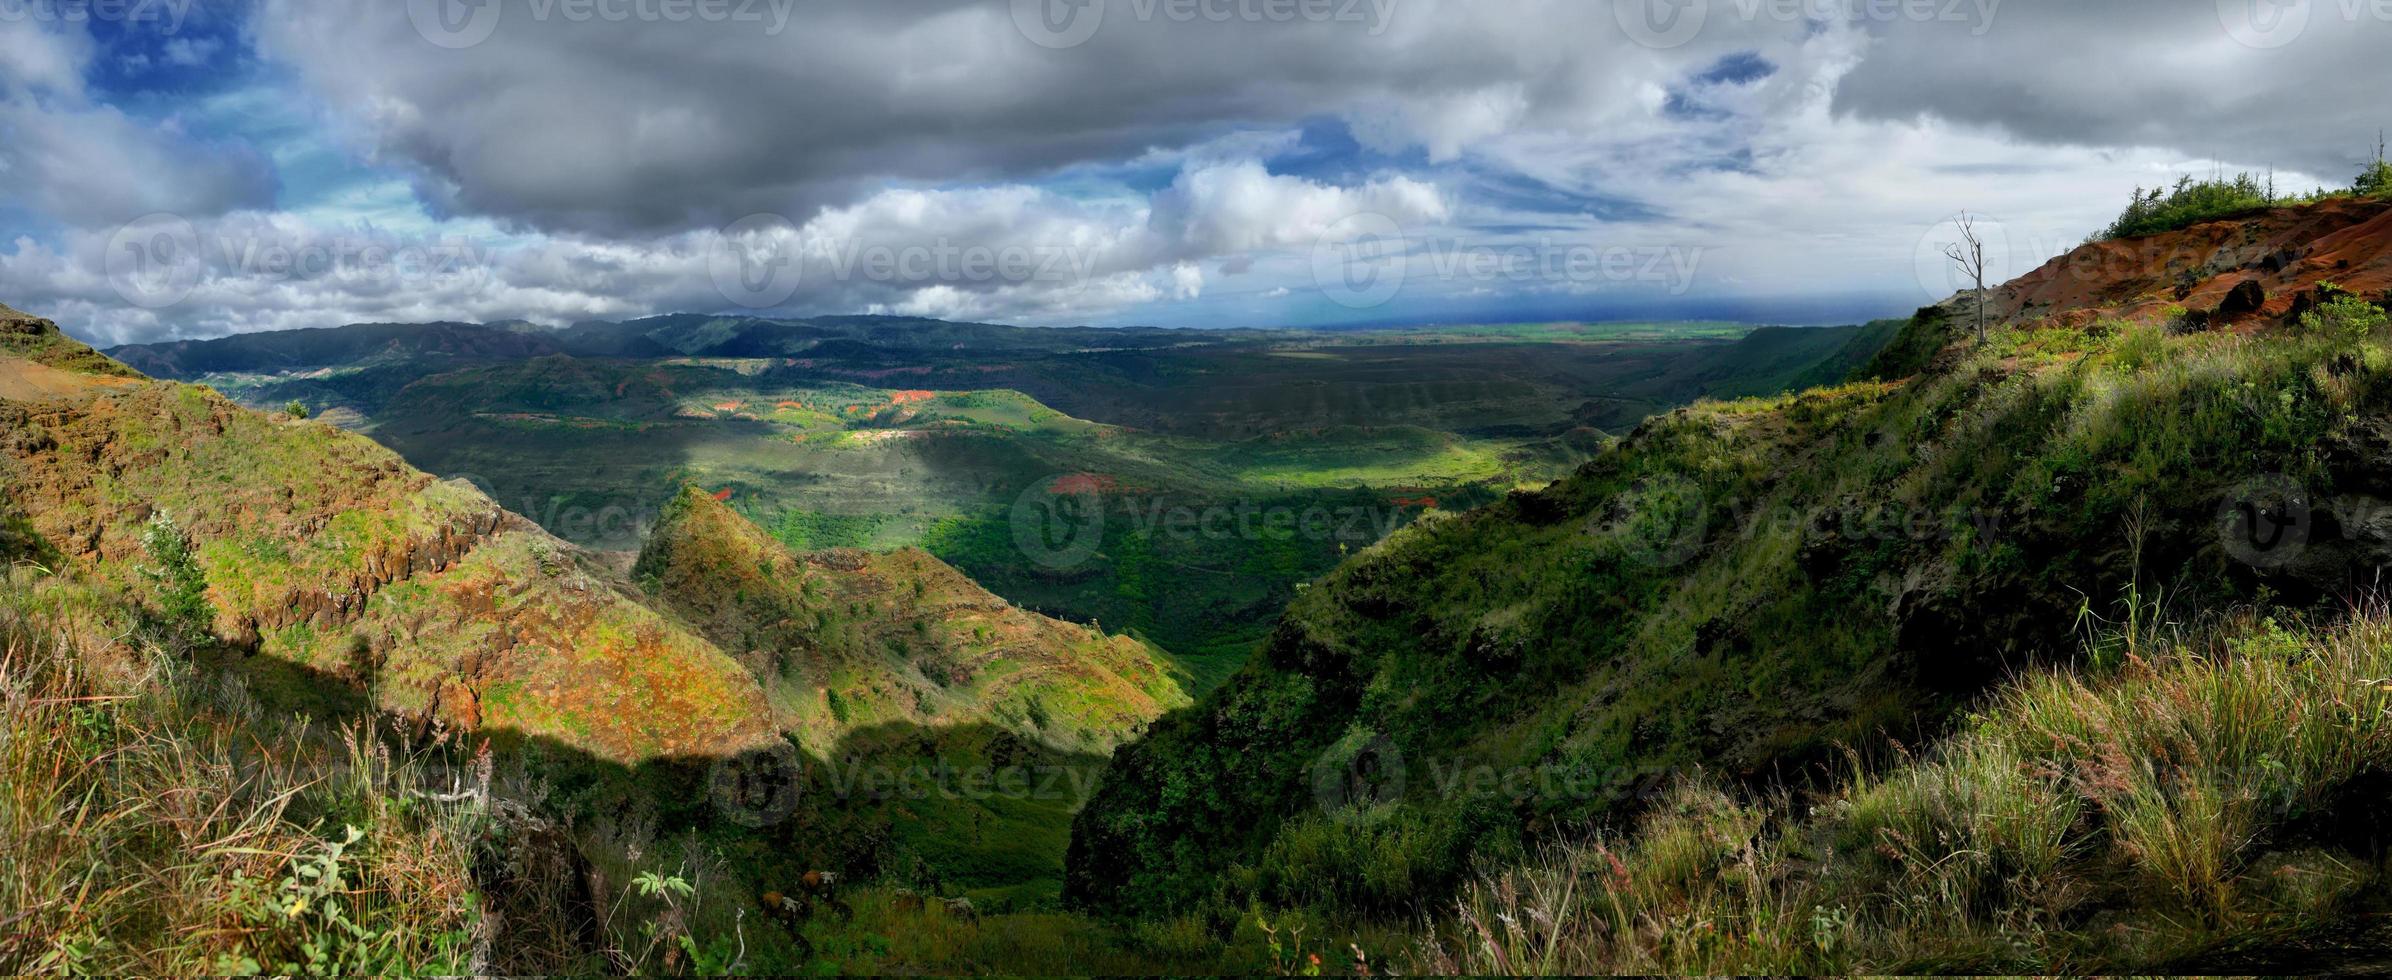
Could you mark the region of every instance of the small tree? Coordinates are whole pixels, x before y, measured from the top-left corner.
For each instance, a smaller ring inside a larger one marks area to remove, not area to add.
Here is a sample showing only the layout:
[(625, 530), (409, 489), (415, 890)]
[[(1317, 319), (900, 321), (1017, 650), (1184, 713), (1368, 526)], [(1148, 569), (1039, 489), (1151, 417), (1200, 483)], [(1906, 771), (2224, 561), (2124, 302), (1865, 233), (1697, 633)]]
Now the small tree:
[(2354, 185), (2355, 194), (2367, 197), (2392, 197), (2392, 161), (2387, 161), (2385, 144), (2380, 132), (2377, 158), (2358, 178)]
[(1964, 211), (1955, 219), (1963, 241), (1947, 245), (1946, 254), (1964, 278), (1974, 283), (1975, 325), (1978, 343), (1982, 345), (1989, 342), (1985, 315), (1986, 267), (1983, 238), (1975, 228), (1976, 217)]
[(157, 625), (164, 640), (186, 646), (203, 642), (209, 638), (214, 612), (206, 596), (207, 582), (197, 562), (188, 535), (163, 510), (153, 516), (144, 530), (141, 542), (151, 562), (138, 570), (150, 586), (158, 617)]
[(304, 402), (294, 399), (287, 403), (284, 409), (285, 414), (294, 419), (304, 420), (310, 417), (310, 410)]

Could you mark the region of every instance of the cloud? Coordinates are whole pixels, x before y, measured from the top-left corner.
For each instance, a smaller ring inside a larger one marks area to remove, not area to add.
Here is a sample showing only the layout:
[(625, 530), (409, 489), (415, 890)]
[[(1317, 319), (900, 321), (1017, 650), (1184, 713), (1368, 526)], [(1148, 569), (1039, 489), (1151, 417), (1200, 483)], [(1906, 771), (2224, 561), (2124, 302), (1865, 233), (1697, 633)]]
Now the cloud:
[(79, 99), (84, 95), (83, 72), (93, 56), (93, 45), (87, 32), (50, 29), (28, 18), (0, 18), (0, 97), (20, 97), (39, 92)]
[(1260, 163), (1250, 161), (1186, 171), (1157, 200), (1153, 231), (1172, 247), (1193, 255), (1219, 255), (1313, 243), (1346, 219), (1362, 214), (1383, 215), (1401, 224), (1441, 223), (1450, 217), (1450, 207), (1434, 185), (1396, 175), (1350, 189), (1270, 175)]
[(1053, 50), (1026, 39), (1008, 0), (844, 0), (806, 5), (793, 23), (571, 19), (568, 4), (503, 3), (489, 39), (457, 50), (429, 43), (410, 22), (406, 4), (372, 0), (264, 0), (256, 25), (262, 48), (358, 123), (381, 158), (411, 167), (428, 198), (447, 213), (490, 215), (541, 229), (631, 236), (723, 225), (752, 212), (802, 214), (855, 201), (890, 183), (986, 183), (1030, 179), (1073, 164), (1131, 160), (1156, 149), (1197, 145), (1222, 133), (1328, 117), (1352, 119), (1374, 148), (1423, 148), (1435, 161), (1458, 158), (1478, 139), (1525, 129), (1590, 129), (1640, 113), (1637, 93), (1729, 52), (1802, 37), (1801, 23), (1726, 24), (1678, 52), (1635, 44), (1607, 5), (1573, 0), (1413, 0), (1384, 6), (1386, 22), (1265, 23), (1171, 18), (1180, 5), (1111, 0), (1101, 29), (1082, 46)]
[[(2376, 131), (2387, 26), (2364, 0), (2307, 0), (2301, 29), (2234, 21), (2235, 6), (2201, 2), (1881, 4), (1850, 0), (1695, 0), (1701, 29), (1662, 37), (1629, 0), (1427, 0), (1327, 5), (1363, 19), (1277, 22), (1244, 14), (1276, 5), (1099, 2), (1105, 18), (1079, 45), (1043, 46), (1015, 22), (1011, 0), (772, 0), (722, 6), (501, 0), (480, 44), (435, 44), (400, 0), (253, 0), (245, 24), (132, 49), (82, 33), (0, 19), (0, 211), (40, 228), (0, 250), (8, 297), (117, 341), (371, 320), (625, 317), (672, 311), (887, 312), (1041, 323), (1237, 323), (1653, 314), (1656, 309), (1856, 309), (1809, 300), (1837, 293), (1883, 297), (1859, 313), (1899, 313), (1949, 287), (1932, 264), (1940, 224), (1962, 207), (1989, 216), (2013, 273), (2079, 241), (2114, 214), (2130, 189), (2217, 167), (2283, 167), (2285, 184), (2346, 180)], [(154, 211), (183, 216), (197, 244), (175, 303), (145, 304), (123, 295), (123, 223)], [(1332, 308), (1319, 259), (1392, 224), (1404, 283), (1382, 306)], [(144, 77), (167, 87), (128, 94), (104, 66), (132, 57), (238, 68), (212, 93), (179, 90), (213, 69)], [(1615, 257), (1665, 275), (1513, 276), (1520, 258)], [(455, 245), (472, 259), (466, 275), (376, 271), (371, 254), (430, 254)], [(759, 19), (641, 19), (665, 9), (759, 12)], [(288, 269), (260, 256), (337, 254), (353, 256)]]
[(2034, 143), (2094, 147), (2153, 146), (2197, 157), (2278, 165), (2346, 180), (2373, 151), (2383, 115), (2387, 51), (2392, 49), (2392, 18), (2376, 0), (2198, 0), (2105, 0), (2099, 3), (2006, 4), (1980, 36), (1932, 22), (1897, 20), (1875, 25), (1866, 56), (1837, 88), (1836, 109), (1867, 119), (1904, 120), (1923, 116), (1994, 127)]
[(0, 200), (88, 229), (119, 225), (150, 213), (167, 212), (194, 218), (214, 216), (238, 209), (272, 206), (277, 184), (273, 164), (244, 145), (193, 139), (175, 127), (142, 122), (111, 106), (63, 107), (26, 97), (0, 101), (0, 194)]
[(1173, 298), (1180, 301), (1192, 301), (1201, 297), (1206, 282), (1201, 268), (1192, 263), (1181, 263), (1172, 269), (1173, 291)]
[(527, 318), (551, 323), (668, 311), (817, 313), (868, 310), (920, 315), (1064, 322), (1162, 300), (1195, 301), (1204, 293), (1203, 262), (1256, 250), (1307, 251), (1338, 232), (1343, 216), (1366, 211), (1417, 227), (1432, 227), (1449, 213), (1436, 187), (1400, 176), (1347, 188), (1268, 172), (1249, 160), (1192, 169), (1151, 198), (1078, 199), (1023, 185), (887, 191), (800, 223), (771, 215), (734, 229), (708, 229), (630, 241), (571, 234), (527, 237), (390, 231), (369, 223), (324, 225), (295, 214), (251, 211), (140, 226), (133, 235), (109, 229), (71, 231), (60, 248), (22, 239), (0, 257), (0, 278), (35, 285), (15, 300), (31, 308), (69, 310), (92, 338), (112, 343), (368, 321)]
[(270, 206), (276, 186), (272, 164), (243, 146), (190, 138), (174, 121), (139, 120), (114, 106), (93, 101), (83, 78), (100, 54), (96, 42), (81, 25), (57, 26), (21, 11), (18, 17), (0, 17), (0, 203), (84, 228), (118, 225), (148, 213), (163, 211), (208, 217), (239, 208)]

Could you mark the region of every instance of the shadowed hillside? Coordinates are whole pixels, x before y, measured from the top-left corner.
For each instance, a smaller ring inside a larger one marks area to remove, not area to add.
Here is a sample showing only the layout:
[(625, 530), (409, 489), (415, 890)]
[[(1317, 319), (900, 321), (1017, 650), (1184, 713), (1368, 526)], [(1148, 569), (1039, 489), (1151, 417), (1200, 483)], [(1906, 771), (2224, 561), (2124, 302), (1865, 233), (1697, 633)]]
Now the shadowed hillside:
[[(1070, 894), (1091, 908), (1243, 909), (1249, 902), (1402, 914), (1466, 881), (1482, 862), (1510, 860), (1645, 810), (1660, 789), (1698, 770), (1736, 785), (1804, 784), (1849, 747), (1934, 736), (1999, 679), (2037, 665), (2116, 662), (2120, 649), (2079, 643), (2087, 623), (2148, 621), (2255, 601), (2328, 610), (2392, 558), (2373, 516), (2392, 492), (2381, 434), (2392, 417), (2392, 368), (2380, 302), (2314, 286), (2311, 301), (2271, 300), (2229, 332), (2172, 332), (2148, 281), (2072, 278), (2082, 252), (2006, 288), (2004, 297), (2046, 287), (2116, 305), (2008, 314), (1987, 347), (1964, 341), (1963, 303), (1920, 312), (1860, 381), (1790, 397), (1702, 405), (1655, 419), (1565, 481), (1470, 514), (1422, 523), (1361, 556), (1294, 603), (1260, 658), (1223, 688), (1124, 750), (1075, 833)], [(2340, 202), (2184, 231), (2141, 246), (2166, 255), (2309, 228), (2315, 255), (2368, 255), (2387, 246), (2371, 205)], [(2279, 529), (2298, 527), (2302, 546), (2276, 551)]]

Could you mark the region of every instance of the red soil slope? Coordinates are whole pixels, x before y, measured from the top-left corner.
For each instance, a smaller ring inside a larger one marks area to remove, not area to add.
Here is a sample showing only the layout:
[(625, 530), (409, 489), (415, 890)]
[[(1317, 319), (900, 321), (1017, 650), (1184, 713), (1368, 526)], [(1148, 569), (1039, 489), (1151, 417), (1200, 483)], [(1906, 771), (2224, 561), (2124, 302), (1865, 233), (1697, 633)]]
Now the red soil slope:
[(2218, 310), (2235, 290), (2254, 282), (2265, 296), (2255, 313), (2225, 317), (2227, 322), (2250, 327), (2295, 316), (2302, 298), (2324, 282), (2373, 300), (2392, 294), (2392, 201), (2336, 200), (2314, 205), (2271, 209), (2197, 225), (2184, 230), (2128, 240), (2089, 243), (1995, 290), (1989, 294), (1989, 314), (2002, 321), (2023, 322), (2042, 320), (2075, 327), (2112, 319), (2152, 322), (2165, 321), (2176, 307), (2202, 314)]

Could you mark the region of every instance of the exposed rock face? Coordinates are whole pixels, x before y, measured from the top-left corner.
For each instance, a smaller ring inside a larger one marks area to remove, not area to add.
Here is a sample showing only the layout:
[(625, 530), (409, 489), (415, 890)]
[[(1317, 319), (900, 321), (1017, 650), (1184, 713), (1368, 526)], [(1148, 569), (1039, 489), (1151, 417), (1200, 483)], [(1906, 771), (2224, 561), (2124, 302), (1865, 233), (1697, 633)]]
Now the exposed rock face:
[[(2175, 306), (2196, 310), (2251, 307), (2240, 315), (2246, 326), (2290, 319), (2297, 298), (2329, 282), (2350, 293), (2371, 298), (2392, 295), (2392, 201), (2345, 199), (2298, 207), (2280, 208), (2136, 239), (2089, 243), (1989, 293), (1989, 314), (2007, 323), (2048, 318), (2059, 324), (2079, 326), (2115, 319), (2160, 323)], [(2255, 284), (2258, 294), (2248, 293), (2245, 283)]]
[(2261, 313), (2266, 308), (2268, 296), (2265, 289), (2259, 279), (2247, 279), (2233, 287), (2215, 311), (2215, 320), (2220, 321), (2230, 321)]
[(525, 528), (529, 525), (491, 505), (485, 510), (456, 515), (432, 531), (375, 542), (362, 557), (362, 567), (336, 582), (292, 588), (282, 601), (244, 618), (239, 635), (256, 636), (259, 632), (305, 624), (322, 631), (346, 626), (362, 613), (367, 603), (386, 586), (418, 576), (443, 572), (460, 562), (504, 527)]

